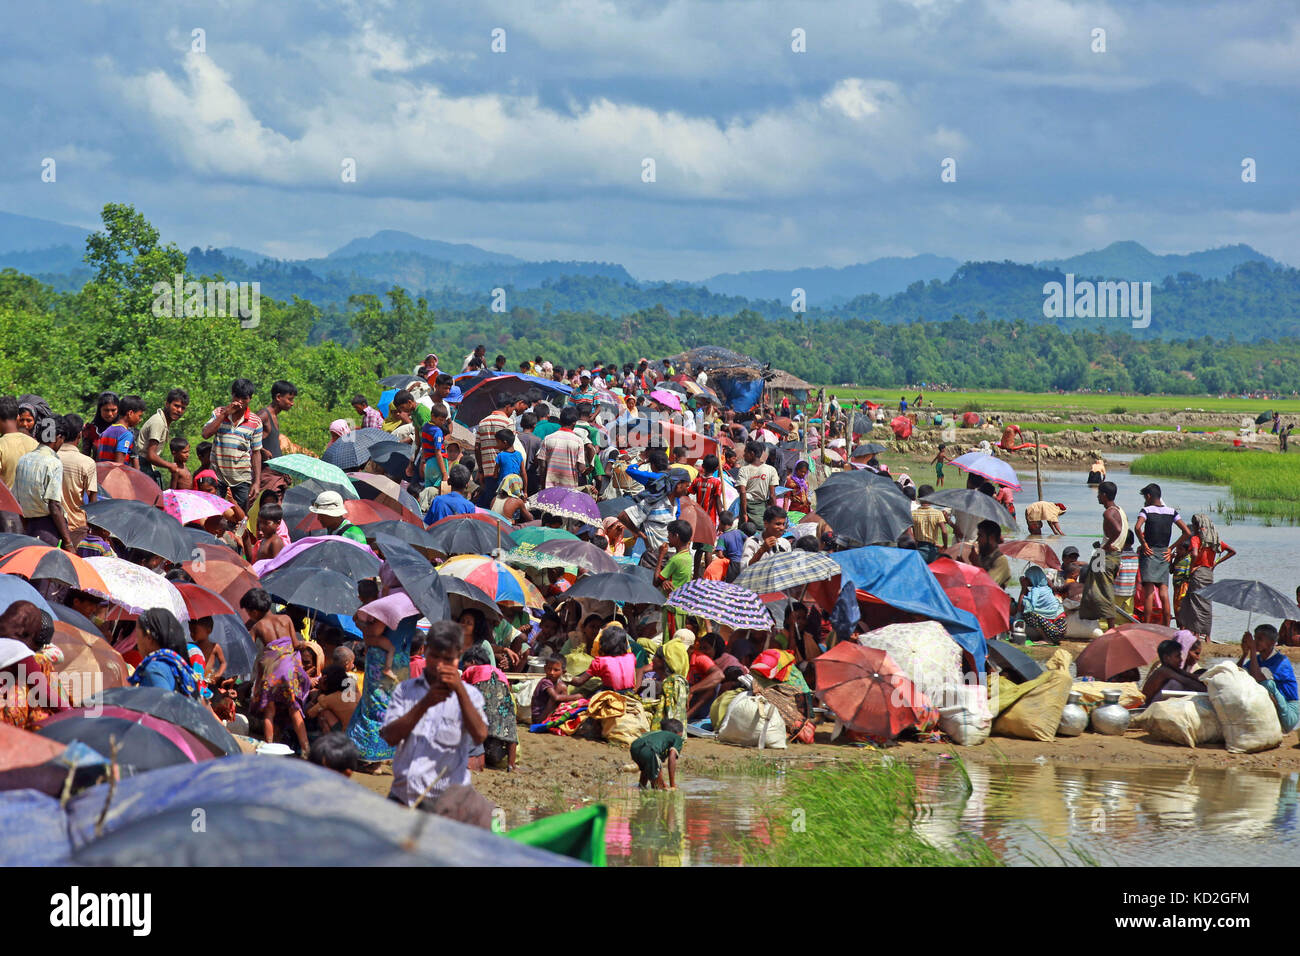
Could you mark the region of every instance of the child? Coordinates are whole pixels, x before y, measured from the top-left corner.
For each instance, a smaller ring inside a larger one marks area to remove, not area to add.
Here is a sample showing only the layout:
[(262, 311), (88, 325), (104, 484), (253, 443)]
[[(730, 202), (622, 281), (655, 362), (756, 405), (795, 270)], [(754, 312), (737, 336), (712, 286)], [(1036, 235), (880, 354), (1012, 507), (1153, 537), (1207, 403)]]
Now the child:
[(666, 762), (669, 776), (669, 789), (676, 789), (676, 767), (679, 755), (684, 745), (683, 733), (684, 729), (680, 721), (671, 718), (662, 721), (661, 730), (644, 734), (631, 744), (630, 754), (640, 771), (639, 787), (643, 789), (650, 785), (655, 789), (665, 789), (662, 774), (662, 766)]
[(169, 447), (174, 463), (178, 466), (178, 470), (171, 475), (170, 487), (175, 490), (189, 490), (193, 488), (193, 477), (188, 468), (188, 462), (190, 454), (190, 446), (188, 440), (179, 436), (170, 440)]
[(943, 467), (949, 460), (946, 456), (946, 443), (939, 443), (937, 453), (931, 463), (935, 466), (936, 482), (937, 487), (942, 488), (944, 484), (944, 476)]
[(196, 449), (197, 456), (199, 461), (200, 471), (206, 470), (211, 471), (212, 469), (211, 459), (212, 443), (205, 441), (199, 443)]
[(226, 661), (223, 648), (212, 641), (211, 636), (214, 625), (212, 617), (208, 616), (190, 621), (191, 640), (202, 652), (205, 662), (204, 677), (209, 685), (217, 684), (225, 673)]
[(537, 685), (534, 691), (531, 703), (531, 724), (538, 724), (547, 720), (558, 704), (582, 699), (581, 695), (567, 693), (563, 678), (564, 660), (552, 654), (545, 662), (544, 677)]
[(437, 488), (439, 495), (443, 490), (443, 483), (449, 478), (450, 464), (443, 443), (450, 424), (450, 412), (445, 404), (438, 402), (433, 405), (429, 412), (429, 421), (421, 428), (419, 453), (415, 458), (407, 473), (407, 478), (416, 479), (416, 461), (423, 470), (423, 474), (419, 476), (424, 486)]
[(786, 500), (786, 511), (797, 511), (805, 515), (812, 511), (810, 492), (807, 479), (809, 472), (809, 463), (805, 460), (799, 460), (789, 478), (790, 491)]
[(667, 543), (661, 552), (659, 567), (656, 574), (656, 582), (669, 594), (690, 581), (693, 574), (693, 561), (691, 551), (691, 540), (693, 533), (690, 523), (682, 519), (676, 519), (667, 525)]
[(396, 683), (398, 679), (392, 670), (392, 666), (395, 654), (395, 648), (391, 640), (385, 636), (386, 626), (383, 621), (376, 618), (367, 617), (364, 623), (359, 620), (355, 622), (361, 627), (364, 638), (364, 647), (369, 648), (373, 647), (383, 650), (386, 656), (385, 662), (381, 672), (384, 677)]
[(312, 748), (309, 761), (339, 773), (350, 778), (359, 765), (359, 752), (347, 734), (341, 731), (335, 731), (318, 738)]
[(249, 560), (254, 561), (276, 557), (285, 545), (279, 533), (280, 526), (283, 519), (283, 510), (281, 505), (274, 503), (265, 503), (258, 508), (257, 525), (258, 537), (254, 547), (250, 549)]
[(417, 631), (412, 637), (410, 645), (410, 651), (409, 674), (412, 679), (420, 677), (423, 673), (425, 668), (424, 648), (425, 642), (425, 635)]
[[(523, 478), (523, 456), (514, 449), (515, 436), (512, 430), (504, 428), (498, 430), (495, 434), (496, 441), (506, 450), (498, 452), (495, 459), (498, 479), (504, 479), (507, 475), (516, 474)], [(524, 493), (527, 494), (526, 480)]]
[(322, 731), (328, 733), (335, 730), (346, 730), (359, 701), (359, 697), (354, 691), (350, 691), (349, 675), (345, 667), (338, 664), (330, 664), (322, 674), (316, 699), (307, 708), (306, 717), (316, 719)]

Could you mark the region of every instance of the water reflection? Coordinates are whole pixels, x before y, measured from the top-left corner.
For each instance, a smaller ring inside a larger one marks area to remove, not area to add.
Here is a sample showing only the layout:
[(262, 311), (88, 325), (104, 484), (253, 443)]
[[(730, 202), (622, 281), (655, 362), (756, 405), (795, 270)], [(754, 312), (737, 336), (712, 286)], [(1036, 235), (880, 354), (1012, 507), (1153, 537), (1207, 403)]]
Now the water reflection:
[[(981, 836), (1006, 863), (1153, 865), (1247, 865), (1300, 863), (1300, 774), (1187, 767), (1087, 768), (1044, 764), (966, 765), (964, 772), (949, 761), (935, 761), (914, 767), (921, 810), (914, 825), (921, 836), (936, 846), (954, 848), (962, 834)], [(744, 838), (767, 840), (766, 814), (779, 805), (783, 777), (687, 780), (677, 792), (643, 792), (627, 786), (608, 796), (607, 854), (610, 865), (659, 866), (737, 865), (743, 862), (737, 842)]]

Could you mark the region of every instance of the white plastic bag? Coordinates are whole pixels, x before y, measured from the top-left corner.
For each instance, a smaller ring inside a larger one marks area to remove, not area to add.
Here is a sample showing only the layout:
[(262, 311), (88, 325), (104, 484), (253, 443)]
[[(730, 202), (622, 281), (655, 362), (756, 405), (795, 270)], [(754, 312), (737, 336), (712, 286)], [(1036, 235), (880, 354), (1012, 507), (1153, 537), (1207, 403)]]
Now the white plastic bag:
[(1279, 719), (1270, 694), (1249, 673), (1232, 662), (1222, 662), (1209, 669), (1201, 678), (1208, 688), (1209, 696), (1223, 733), (1226, 749), (1235, 753), (1251, 753), (1274, 748), (1280, 745), (1283, 736)]
[(515, 706), (517, 720), (527, 724), (531, 724), (531, 702), (537, 687), (542, 678), (540, 676), (534, 679), (528, 679), (513, 682), (511, 686), (512, 694)]
[(1137, 725), (1143, 727), (1153, 736), (1159, 739), (1194, 748), (1203, 744), (1223, 742), (1224, 735), (1213, 705), (1208, 697), (1199, 696), (1190, 698), (1179, 698), (1157, 701), (1146, 708), (1145, 712), (1134, 719)]
[(952, 706), (939, 707), (939, 728), (959, 746), (976, 746), (982, 744), (989, 736), (992, 724), (992, 717), (988, 703), (987, 687), (979, 685), (963, 685), (945, 689), (945, 702), (953, 701)]
[(746, 693), (737, 696), (732, 700), (717, 734), (719, 742), (761, 749), (786, 749), (786, 725), (778, 710), (771, 702), (760, 696)]

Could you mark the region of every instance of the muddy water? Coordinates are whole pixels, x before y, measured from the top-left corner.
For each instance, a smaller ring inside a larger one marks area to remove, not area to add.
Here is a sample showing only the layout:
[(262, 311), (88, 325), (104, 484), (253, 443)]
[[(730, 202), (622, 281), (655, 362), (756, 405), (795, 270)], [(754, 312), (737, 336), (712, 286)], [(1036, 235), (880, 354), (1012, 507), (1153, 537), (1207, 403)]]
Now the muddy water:
[[(980, 836), (1010, 865), (1200, 865), (1295, 865), (1300, 863), (1300, 802), (1297, 798), (1297, 774), (1187, 768), (1091, 769), (1044, 764), (966, 765), (966, 778), (954, 764), (942, 760), (915, 766), (921, 810), (915, 829), (935, 846), (951, 846), (960, 833)], [(605, 796), (610, 813), (607, 841), (608, 864), (649, 866), (734, 865), (743, 862), (735, 840), (744, 834), (763, 839), (765, 812), (778, 805), (784, 782), (778, 777), (689, 778), (678, 792), (642, 792), (625, 787)]]

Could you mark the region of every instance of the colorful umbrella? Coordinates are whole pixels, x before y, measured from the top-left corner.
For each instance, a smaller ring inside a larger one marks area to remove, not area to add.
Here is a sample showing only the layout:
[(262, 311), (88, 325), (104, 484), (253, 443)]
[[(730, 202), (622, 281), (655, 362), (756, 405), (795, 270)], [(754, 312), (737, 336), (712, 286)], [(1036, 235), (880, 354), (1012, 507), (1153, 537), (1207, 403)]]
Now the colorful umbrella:
[(545, 602), (539, 590), (518, 571), (501, 562), (484, 556), (462, 555), (450, 558), (438, 568), (439, 574), (451, 575), (478, 587), (493, 601), (499, 603), (504, 602), (536, 608), (542, 608)]
[(978, 452), (969, 452), (952, 460), (952, 464), (962, 471), (977, 475), (995, 483), (1020, 491), (1022, 487), (1014, 470), (1010, 464), (992, 455)]
[(816, 695), (846, 727), (878, 739), (891, 739), (910, 727), (923, 725), (937, 718), (924, 695), (916, 688), (885, 651), (852, 642), (842, 642), (815, 659)]
[(106, 688), (125, 686), (128, 677), (129, 669), (123, 657), (97, 632), (91, 633), (61, 621), (55, 621), (52, 643), (62, 651), (62, 658), (54, 667), (63, 696), (74, 706), (80, 706), (88, 698)]
[(162, 503), (164, 511), (183, 525), (223, 514), (232, 507), (228, 501), (216, 495), (205, 492), (189, 490), (167, 490), (162, 493)]
[(135, 713), (148, 715), (183, 729), (200, 740), (212, 756), (233, 756), (242, 752), (237, 742), (208, 708), (195, 700), (173, 691), (155, 687), (124, 687), (105, 691), (90, 703), (116, 706)]
[(162, 502), (162, 492), (158, 484), (138, 470), (127, 465), (116, 463), (101, 462), (96, 465), (97, 481), (100, 491), (113, 499), (134, 500), (150, 506), (160, 506)]
[(744, 568), (734, 580), (735, 584), (759, 594), (787, 591), (811, 583), (828, 580), (839, 575), (842, 568), (833, 560), (823, 553), (794, 550), (789, 552), (770, 554), (759, 561)]
[(1091, 641), (1075, 661), (1077, 676), (1090, 677), (1100, 681), (1107, 681), (1114, 675), (1131, 669), (1144, 667), (1157, 659), (1157, 648), (1162, 641), (1173, 639), (1177, 629), (1157, 625), (1140, 623), (1136, 624), (1125, 624), (1105, 632), (1102, 636)]
[(764, 604), (756, 593), (743, 587), (723, 581), (697, 579), (688, 582), (671, 593), (665, 601), (666, 606), (733, 628), (765, 631), (773, 629), (774, 623)]
[(564, 518), (597, 525), (601, 525), (601, 517), (598, 505), (590, 495), (573, 489), (563, 488), (548, 488), (531, 497), (527, 502), (530, 509), (547, 513)]
[(105, 589), (105, 584), (98, 574), (84, 559), (70, 552), (43, 545), (21, 548), (0, 557), (0, 573), (20, 575), (30, 580), (54, 580), (82, 590), (94, 588), (101, 590)]
[(928, 566), (954, 605), (975, 615), (987, 640), (991, 640), (1010, 629), (1010, 597), (983, 569), (973, 565), (957, 562), (947, 557), (941, 557)]
[(963, 682), (961, 649), (941, 624), (932, 620), (888, 625), (858, 636), (858, 640), (862, 645), (885, 651), (899, 668), (936, 708), (944, 706), (947, 699)]
[(106, 586), (102, 589), (87, 589), (92, 592), (135, 615), (152, 608), (161, 608), (171, 611), (181, 623), (189, 622), (189, 615), (183, 598), (173, 583), (160, 575), (116, 557), (91, 557), (86, 560), (100, 576)]
[(351, 492), (350, 497), (355, 498), (359, 496), (349, 477), (338, 467), (320, 459), (301, 454), (290, 454), (271, 458), (265, 466), (277, 472), (299, 480), (313, 480), (342, 486)]
[(1045, 542), (1030, 540), (1005, 541), (999, 546), (999, 550), (1007, 556), (1032, 563), (1047, 568), (1060, 569), (1062, 565), (1059, 557), (1051, 546)]
[(46, 720), (44, 727), (54, 726), (61, 721), (81, 717), (119, 719), (136, 723), (153, 731), (168, 739), (184, 753), (188, 761), (194, 763), (212, 759), (213, 755), (203, 742), (184, 729), (161, 719), (117, 706), (104, 704), (98, 701), (91, 705), (66, 709), (55, 714)]
[(523, 545), (531, 545), (535, 547), (547, 542), (558, 541), (579, 541), (578, 536), (560, 528), (550, 528), (539, 526), (526, 526), (513, 531), (512, 535), (516, 546)]
[(219, 594), (200, 585), (181, 582), (176, 582), (176, 588), (181, 594), (192, 620), (221, 615), (237, 614), (235, 607)]
[(190, 539), (183, 533), (181, 523), (164, 511), (133, 500), (109, 499), (88, 504), (85, 509), (87, 521), (91, 525), (102, 529), (126, 546), (160, 556), (171, 562), (179, 563), (190, 558), (192, 549)]

